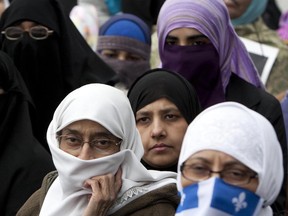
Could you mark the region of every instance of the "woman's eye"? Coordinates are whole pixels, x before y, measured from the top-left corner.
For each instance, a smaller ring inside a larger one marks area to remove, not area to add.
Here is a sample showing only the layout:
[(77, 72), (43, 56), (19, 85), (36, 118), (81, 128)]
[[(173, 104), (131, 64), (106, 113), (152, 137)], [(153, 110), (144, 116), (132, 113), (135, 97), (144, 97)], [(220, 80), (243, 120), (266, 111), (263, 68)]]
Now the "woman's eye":
[(136, 119), (136, 123), (139, 124), (144, 124), (149, 122), (149, 118), (147, 117), (143, 117)]
[(132, 61), (139, 61), (143, 59), (139, 56), (129, 55), (128, 57), (127, 55), (127, 60)]
[(100, 146), (106, 146), (110, 144), (111, 143), (110, 140), (104, 139), (100, 139), (92, 141), (93, 144)]
[(191, 168), (198, 171), (202, 171), (207, 170), (207, 168), (203, 166), (199, 165), (194, 165), (196, 166), (192, 166)]
[(165, 42), (166, 44), (171, 45), (177, 45), (177, 40), (171, 39), (167, 39)]
[(210, 40), (206, 38), (202, 38), (199, 40), (200, 39), (196, 40), (191, 40), (189, 43), (189, 45), (194, 46), (203, 45), (211, 43), (210, 42)]
[(164, 117), (167, 119), (173, 119), (177, 118), (177, 116), (173, 114), (169, 114)]
[(172, 121), (176, 121), (181, 118), (181, 115), (177, 114), (167, 114), (163, 117), (167, 120)]
[(109, 53), (107, 54), (103, 54), (107, 57), (112, 58), (116, 58), (117, 56), (117, 55), (113, 53)]
[(246, 174), (246, 173), (240, 170), (228, 170), (227, 172), (226, 170), (226, 175), (228, 175), (235, 178), (241, 178), (247, 175)]
[(192, 44), (194, 45), (204, 45), (206, 43), (202, 41), (197, 41)]
[(65, 136), (67, 137), (63, 137), (63, 140), (66, 144), (71, 145), (81, 145), (81, 139), (73, 136)]
[(111, 58), (117, 58), (118, 54), (117, 53), (112, 51), (108, 51), (104, 50), (104, 52), (103, 50), (101, 54), (106, 57)]

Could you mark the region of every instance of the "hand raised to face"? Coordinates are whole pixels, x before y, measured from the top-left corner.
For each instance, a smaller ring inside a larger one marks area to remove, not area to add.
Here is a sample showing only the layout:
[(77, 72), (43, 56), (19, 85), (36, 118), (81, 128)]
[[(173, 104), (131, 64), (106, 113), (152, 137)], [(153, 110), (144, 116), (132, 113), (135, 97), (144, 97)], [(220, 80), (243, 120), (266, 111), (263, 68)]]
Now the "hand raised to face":
[(95, 215), (102, 216), (106, 216), (108, 211), (113, 204), (121, 188), (122, 184), (122, 171), (120, 167), (119, 169), (115, 175), (114, 175), (110, 173), (106, 175), (98, 176), (93, 177), (85, 181), (84, 186), (84, 187), (91, 188), (92, 190), (92, 194), (88, 196), (89, 201), (88, 205), (83, 215), (84, 216), (90, 216)]

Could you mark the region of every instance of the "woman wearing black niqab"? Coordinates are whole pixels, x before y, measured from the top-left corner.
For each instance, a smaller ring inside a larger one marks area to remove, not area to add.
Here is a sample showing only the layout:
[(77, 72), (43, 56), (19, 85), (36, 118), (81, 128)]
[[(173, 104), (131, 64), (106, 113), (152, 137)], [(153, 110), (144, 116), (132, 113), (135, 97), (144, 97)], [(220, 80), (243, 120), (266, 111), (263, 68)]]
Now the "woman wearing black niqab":
[(2, 33), (1, 36), (1, 49), (11, 57), (22, 76), (27, 86), (37, 110), (38, 114), (38, 119), (41, 124), (38, 128), (38, 137), (41, 142), (46, 142), (45, 134), (53, 113), (59, 103), (68, 93), (84, 84), (91, 83), (104, 83), (113, 84), (115, 72), (101, 60), (91, 49), (67, 15), (60, 1), (56, 0), (13, 0), (1, 17), (0, 26), (1, 32), (7, 30), (7, 27), (19, 25), (22, 21), (30, 21), (48, 28), (54, 32), (43, 40), (36, 40), (30, 37), (28, 32), (24, 32), (23, 37), (16, 40), (10, 40)]
[(15, 215), (18, 210), (30, 196), (34, 192), (40, 187), (44, 176), (49, 172), (55, 169), (50, 155), (37, 140), (34, 136), (32, 127), (34, 107), (27, 89), (23, 80), (20, 74), (17, 70), (12, 61), (4, 52), (0, 51), (0, 89), (5, 92), (0, 94), (0, 170), (1, 176), (0, 199), (0, 215), (6, 216)]

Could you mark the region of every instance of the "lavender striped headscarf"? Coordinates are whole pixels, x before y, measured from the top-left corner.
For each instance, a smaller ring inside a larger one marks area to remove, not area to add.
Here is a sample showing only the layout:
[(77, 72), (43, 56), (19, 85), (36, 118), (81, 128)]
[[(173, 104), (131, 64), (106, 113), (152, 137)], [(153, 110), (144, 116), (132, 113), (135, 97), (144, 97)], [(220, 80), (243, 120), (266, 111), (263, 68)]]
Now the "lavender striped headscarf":
[(195, 28), (203, 34), (208, 37), (218, 52), (220, 59), (221, 76), (224, 90), (225, 90), (230, 78), (232, 72), (255, 86), (264, 88), (257, 71), (244, 45), (235, 32), (230, 20), (228, 12), (223, 0), (166, 0), (161, 9), (158, 17), (157, 30), (159, 41), (159, 54), (161, 59), (163, 56), (165, 40), (169, 32), (177, 28)]

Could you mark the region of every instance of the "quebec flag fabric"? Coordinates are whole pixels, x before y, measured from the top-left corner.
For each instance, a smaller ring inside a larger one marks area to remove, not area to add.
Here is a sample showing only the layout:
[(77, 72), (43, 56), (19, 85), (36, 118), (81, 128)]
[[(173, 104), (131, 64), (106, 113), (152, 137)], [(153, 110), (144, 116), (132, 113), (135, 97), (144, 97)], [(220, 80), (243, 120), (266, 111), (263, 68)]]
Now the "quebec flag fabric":
[(263, 203), (263, 199), (262, 199), (254, 193), (242, 188), (227, 184), (222, 179), (218, 178), (211, 178), (211, 179), (195, 184), (183, 188), (183, 192), (181, 196), (181, 201), (176, 212), (175, 216), (243, 216), (257, 216), (261, 208)]

